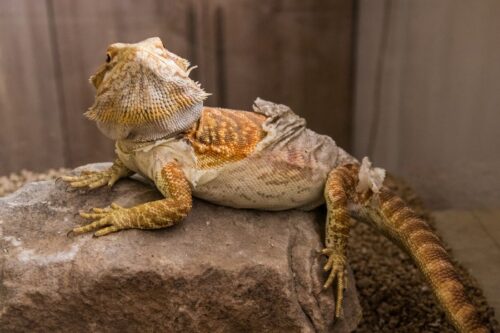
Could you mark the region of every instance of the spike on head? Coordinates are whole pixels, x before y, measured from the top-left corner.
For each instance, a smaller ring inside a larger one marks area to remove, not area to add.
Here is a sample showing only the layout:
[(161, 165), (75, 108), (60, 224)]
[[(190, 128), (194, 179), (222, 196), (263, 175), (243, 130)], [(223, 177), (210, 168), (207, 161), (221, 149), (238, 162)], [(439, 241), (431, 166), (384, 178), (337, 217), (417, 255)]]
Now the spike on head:
[(90, 79), (96, 90), (95, 102), (85, 114), (90, 119), (96, 121), (98, 126), (104, 134), (113, 139), (126, 139), (142, 141), (146, 141), (169, 136), (184, 130), (199, 118), (202, 107), (203, 100), (208, 96), (198, 84), (189, 78), (190, 69), (188, 61), (167, 50), (159, 38), (153, 37), (135, 44), (117, 43), (109, 45), (106, 54), (106, 61)]

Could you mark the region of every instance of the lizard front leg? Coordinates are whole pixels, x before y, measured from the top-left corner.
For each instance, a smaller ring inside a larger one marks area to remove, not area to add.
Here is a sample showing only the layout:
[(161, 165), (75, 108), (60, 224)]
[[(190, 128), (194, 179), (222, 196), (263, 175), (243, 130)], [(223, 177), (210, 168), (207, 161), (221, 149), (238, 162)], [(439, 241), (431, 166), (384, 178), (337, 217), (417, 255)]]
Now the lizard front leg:
[(335, 317), (340, 317), (342, 309), (343, 295), (346, 281), (345, 276), (345, 270), (347, 261), (346, 254), (346, 250), (351, 222), (348, 207), (350, 196), (354, 191), (357, 176), (356, 172), (348, 166), (340, 166), (330, 172), (327, 179), (324, 191), (325, 199), (327, 207), (327, 218), (325, 234), (325, 242), (326, 248), (321, 252), (329, 257), (324, 268), (325, 271), (330, 271), (328, 278), (324, 285), (325, 289), (330, 287), (336, 279), (336, 302)]
[(116, 159), (111, 167), (103, 171), (82, 171), (80, 175), (76, 176), (62, 176), (61, 179), (69, 184), (70, 187), (77, 188), (82, 188), (86, 187), (90, 189), (94, 189), (105, 185), (112, 186), (120, 179), (126, 177), (131, 176), (134, 172), (128, 169), (123, 163), (120, 159)]
[(157, 229), (171, 226), (186, 217), (192, 206), (192, 200), (191, 189), (182, 171), (175, 161), (164, 166), (156, 175), (154, 180), (157, 188), (167, 198), (143, 204), (130, 208), (124, 208), (118, 205), (113, 204), (108, 208), (103, 209), (99, 208), (94, 208), (91, 213), (79, 213), (84, 218), (94, 220), (94, 222), (81, 227), (74, 228), (70, 233), (76, 234), (80, 234), (92, 231), (96, 231), (94, 236), (103, 236), (120, 230), (133, 228), (144, 229)]

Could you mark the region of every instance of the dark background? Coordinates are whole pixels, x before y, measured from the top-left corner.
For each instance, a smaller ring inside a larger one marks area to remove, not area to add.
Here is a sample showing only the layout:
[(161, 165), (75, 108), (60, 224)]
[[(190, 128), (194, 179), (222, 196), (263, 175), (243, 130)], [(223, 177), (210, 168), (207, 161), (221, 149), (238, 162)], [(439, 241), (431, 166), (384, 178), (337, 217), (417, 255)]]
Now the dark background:
[(289, 105), (307, 119), (309, 126), (318, 132), (330, 135), (341, 145), (359, 157), (369, 155), (377, 165), (409, 180), (431, 206), (439, 208), (457, 207), (462, 208), (500, 206), (500, 1), (408, 0), (259, 0), (149, 0), (145, 1), (101, 0), (70, 1), (60, 0), (1, 0), (0, 5), (0, 175), (24, 169), (37, 170), (63, 166), (72, 167), (86, 163), (113, 159), (113, 144), (81, 115), (92, 103), (94, 91), (87, 79), (104, 60), (107, 45), (114, 42), (136, 42), (148, 37), (159, 36), (168, 49), (186, 58), (199, 67), (192, 74), (212, 96), (205, 104), (249, 110), (256, 96)]

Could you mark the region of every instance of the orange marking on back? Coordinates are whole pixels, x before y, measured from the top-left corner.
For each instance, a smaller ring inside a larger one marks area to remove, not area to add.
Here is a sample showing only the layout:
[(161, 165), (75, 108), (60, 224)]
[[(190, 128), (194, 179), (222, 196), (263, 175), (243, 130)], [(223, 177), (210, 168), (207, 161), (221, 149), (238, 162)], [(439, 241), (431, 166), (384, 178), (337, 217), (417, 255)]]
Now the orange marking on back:
[(217, 167), (229, 162), (235, 162), (243, 159), (253, 152), (257, 144), (265, 137), (266, 133), (262, 128), (262, 124), (266, 118), (265, 116), (251, 112), (239, 111), (227, 109), (213, 108), (205, 107), (199, 120), (186, 135), (186, 137), (193, 147), (198, 161), (198, 167), (204, 169)]

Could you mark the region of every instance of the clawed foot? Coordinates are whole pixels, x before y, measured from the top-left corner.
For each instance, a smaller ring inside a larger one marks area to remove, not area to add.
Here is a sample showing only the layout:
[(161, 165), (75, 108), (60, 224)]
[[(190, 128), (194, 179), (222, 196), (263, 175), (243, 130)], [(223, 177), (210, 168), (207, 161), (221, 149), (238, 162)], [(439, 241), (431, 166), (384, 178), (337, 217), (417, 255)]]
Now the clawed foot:
[(105, 185), (112, 186), (121, 178), (129, 176), (134, 173), (132, 171), (126, 168), (120, 160), (116, 160), (110, 168), (106, 170), (100, 171), (92, 171), (86, 170), (82, 171), (80, 175), (76, 176), (62, 176), (61, 179), (70, 184), (68, 185), (74, 188), (82, 188), (86, 187), (90, 189), (94, 189)]
[(68, 233), (68, 236), (82, 234), (88, 232), (97, 230), (94, 234), (95, 237), (103, 236), (117, 231), (129, 228), (133, 218), (130, 209), (124, 208), (114, 203), (106, 208), (92, 208), (91, 213), (80, 212), (80, 216), (86, 219), (94, 220), (94, 221), (84, 226), (75, 228)]
[(340, 254), (335, 250), (331, 248), (326, 248), (322, 250), (322, 254), (327, 255), (328, 259), (326, 264), (323, 269), (326, 271), (330, 271), (328, 278), (323, 287), (325, 289), (329, 288), (333, 283), (336, 279), (337, 284), (336, 305), (335, 313), (335, 317), (338, 318), (341, 316), (342, 311), (343, 293), (346, 286), (345, 269), (346, 263), (346, 259), (345, 255)]
[(62, 176), (61, 179), (69, 184), (72, 188), (82, 188), (86, 187), (90, 189), (94, 189), (106, 185), (113, 186), (115, 182), (121, 178), (120, 174), (116, 173), (110, 169), (103, 171), (90, 171), (86, 170), (82, 171), (80, 175), (76, 176)]

